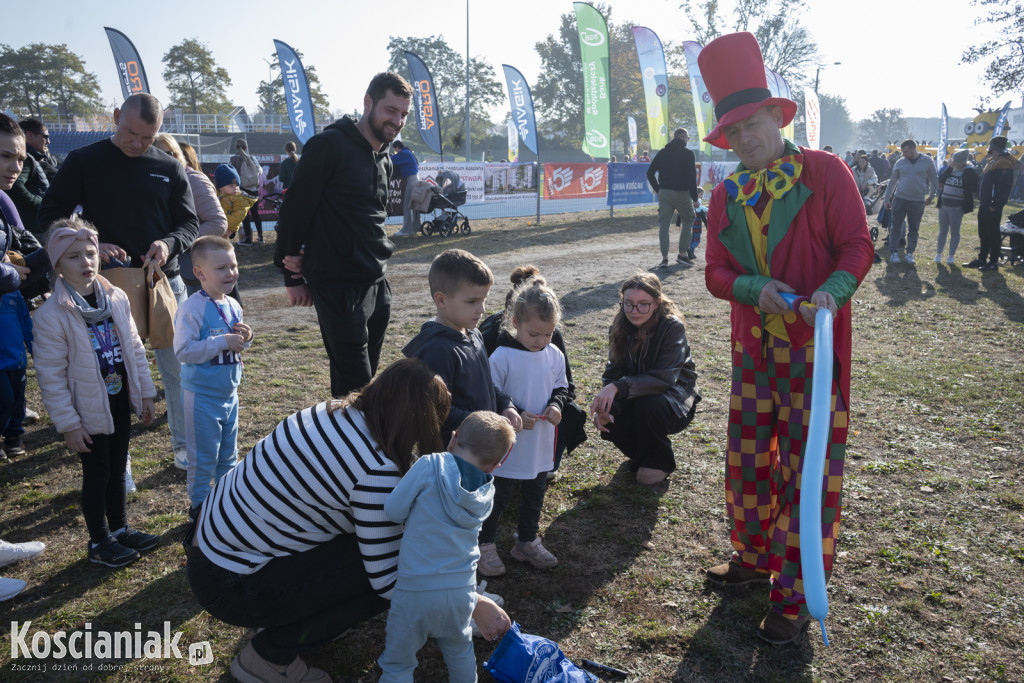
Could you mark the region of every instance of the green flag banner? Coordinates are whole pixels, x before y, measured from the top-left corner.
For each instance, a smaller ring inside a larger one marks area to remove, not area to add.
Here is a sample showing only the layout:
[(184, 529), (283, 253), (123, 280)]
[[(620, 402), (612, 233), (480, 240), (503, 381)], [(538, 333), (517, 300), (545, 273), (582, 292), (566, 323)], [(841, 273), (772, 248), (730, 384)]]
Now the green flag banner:
[(593, 157), (610, 158), (609, 42), (606, 21), (599, 11), (587, 3), (575, 2), (574, 6), (579, 36), (584, 89), (585, 134), (582, 148), (584, 152)]

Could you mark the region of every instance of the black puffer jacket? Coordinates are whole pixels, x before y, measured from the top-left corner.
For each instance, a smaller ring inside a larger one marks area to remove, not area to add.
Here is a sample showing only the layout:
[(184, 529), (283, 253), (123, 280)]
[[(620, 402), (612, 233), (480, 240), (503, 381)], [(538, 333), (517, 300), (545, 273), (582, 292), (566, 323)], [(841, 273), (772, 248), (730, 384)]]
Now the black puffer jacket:
[[(677, 416), (685, 416), (701, 398), (697, 385), (697, 375), (687, 340), (683, 322), (675, 316), (666, 316), (659, 321), (656, 327), (652, 330), (635, 356), (631, 353), (627, 362), (616, 362), (610, 357), (602, 377), (602, 384), (616, 383), (617, 391), (615, 403), (650, 395), (663, 394), (669, 399)], [(636, 337), (630, 337), (630, 347), (634, 346), (633, 341)], [(612, 414), (618, 411), (613, 403)]]

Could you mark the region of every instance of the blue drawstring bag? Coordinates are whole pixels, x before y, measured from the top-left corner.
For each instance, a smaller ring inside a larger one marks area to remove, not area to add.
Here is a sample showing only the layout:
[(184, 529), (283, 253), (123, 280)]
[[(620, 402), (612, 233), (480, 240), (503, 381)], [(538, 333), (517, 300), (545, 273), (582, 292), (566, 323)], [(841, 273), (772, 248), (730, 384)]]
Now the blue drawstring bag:
[(582, 670), (566, 657), (557, 644), (547, 638), (521, 633), (519, 625), (513, 621), (511, 629), (507, 632), (488, 661), (483, 664), (485, 668), (499, 683), (597, 683), (598, 679), (592, 675)]

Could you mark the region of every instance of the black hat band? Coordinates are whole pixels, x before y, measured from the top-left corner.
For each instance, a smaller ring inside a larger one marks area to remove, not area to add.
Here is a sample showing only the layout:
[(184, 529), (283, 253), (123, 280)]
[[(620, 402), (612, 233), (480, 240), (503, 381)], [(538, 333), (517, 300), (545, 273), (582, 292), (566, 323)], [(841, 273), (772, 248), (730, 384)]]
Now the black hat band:
[(716, 116), (719, 120), (730, 111), (741, 106), (753, 103), (760, 103), (772, 97), (771, 91), (766, 88), (749, 88), (732, 93), (721, 100), (715, 107), (715, 112)]

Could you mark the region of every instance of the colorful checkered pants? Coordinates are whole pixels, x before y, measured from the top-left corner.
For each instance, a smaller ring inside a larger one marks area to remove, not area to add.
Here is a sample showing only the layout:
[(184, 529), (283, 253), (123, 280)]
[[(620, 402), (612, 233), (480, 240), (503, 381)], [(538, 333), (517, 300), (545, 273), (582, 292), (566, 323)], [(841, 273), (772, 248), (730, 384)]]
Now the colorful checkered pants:
[[(787, 341), (767, 335), (765, 368), (757, 371), (754, 361), (737, 342), (733, 355), (733, 375), (729, 422), (726, 485), (727, 509), (732, 526), (731, 535), (735, 561), (747, 567), (769, 570), (773, 578), (770, 599), (773, 607), (792, 619), (807, 614), (800, 563), (799, 519), (793, 505), (800, 502), (800, 472), (810, 413), (813, 344), (794, 350)], [(832, 431), (826, 455), (822, 523), (824, 566), (826, 573), (831, 572), (841, 512), (841, 493), (849, 414), (834, 377), (832, 388)]]

